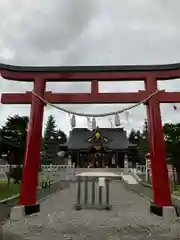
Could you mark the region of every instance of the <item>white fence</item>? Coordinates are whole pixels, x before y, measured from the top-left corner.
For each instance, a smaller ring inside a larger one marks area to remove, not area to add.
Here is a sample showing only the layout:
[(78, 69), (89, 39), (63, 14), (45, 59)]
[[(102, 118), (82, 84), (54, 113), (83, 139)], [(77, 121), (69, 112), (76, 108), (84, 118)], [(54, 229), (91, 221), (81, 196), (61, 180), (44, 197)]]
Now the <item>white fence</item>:
[(146, 174), (146, 165), (142, 165), (136, 164), (136, 173), (139, 174)]
[(60, 181), (64, 181), (62, 180), (69, 181), (74, 181), (75, 179), (75, 166), (73, 165), (41, 165), (41, 172), (39, 174), (39, 179), (43, 181), (43, 180)]
[[(71, 181), (75, 180), (75, 166), (73, 165), (41, 165), (41, 170), (39, 173), (39, 182), (44, 181), (50, 180), (53, 181), (60, 181), (64, 180), (67, 181), (67, 180)], [(9, 172), (10, 166), (10, 165), (0, 165), (0, 181), (7, 181), (7, 173)], [(16, 168), (18, 166), (14, 165), (11, 165), (11, 169), (12, 168)], [(23, 167), (22, 165), (21, 167)]]
[[(76, 174), (89, 171), (99, 171), (97, 172), (103, 171), (122, 172), (129, 169), (131, 168), (126, 168), (122, 169), (118, 168), (110, 169), (102, 168), (104, 169), (92, 169), (94, 170), (88, 168), (84, 169), (85, 168), (77, 168), (76, 169), (74, 165), (41, 165), (41, 170), (39, 173), (39, 182), (51, 180), (49, 181), (74, 181), (76, 176)], [(137, 164), (135, 169), (131, 169), (131, 171), (135, 174), (140, 176), (144, 175), (148, 181), (151, 181), (151, 171), (147, 171), (146, 165), (141, 165)], [(7, 174), (9, 171), (10, 165), (0, 165), (0, 181), (7, 181)], [(168, 167), (168, 171), (170, 180), (173, 177), (172, 168), (169, 164)], [(11, 169), (12, 168), (18, 167), (15, 165), (11, 165)]]
[[(140, 174), (146, 174), (146, 167), (147, 169), (146, 165), (142, 165), (136, 164), (136, 172)], [(168, 171), (168, 173), (172, 173), (173, 172), (172, 165), (167, 165)]]
[[(142, 165), (136, 164), (136, 168), (134, 169), (134, 173), (135, 173), (140, 176), (144, 176), (142, 175), (146, 176), (146, 180), (150, 182), (152, 181), (152, 175), (151, 170), (149, 167), (148, 169), (146, 165)], [(169, 179), (172, 181), (174, 181), (173, 177), (174, 178), (177, 179), (177, 175), (175, 171), (173, 174), (173, 169), (172, 165), (167, 165)]]

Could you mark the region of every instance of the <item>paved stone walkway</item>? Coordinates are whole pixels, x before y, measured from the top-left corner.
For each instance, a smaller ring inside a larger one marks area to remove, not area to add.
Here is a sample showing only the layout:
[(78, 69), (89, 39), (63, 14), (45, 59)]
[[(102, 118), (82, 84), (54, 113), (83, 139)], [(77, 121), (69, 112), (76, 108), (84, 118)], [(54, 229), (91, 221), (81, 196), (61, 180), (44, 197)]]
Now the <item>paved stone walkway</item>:
[(62, 190), (51, 196), (41, 203), (41, 213), (37, 215), (26, 217), (20, 221), (14, 222), (7, 222), (3, 228), (3, 240), (24, 240), (28, 239), (35, 240), (64, 240), (62, 239), (71, 240), (119, 240), (131, 240), (136, 239), (140, 240), (145, 239), (167, 240), (174, 239), (180, 239), (180, 238), (173, 238), (172, 236), (160, 217), (149, 214), (149, 202), (137, 194), (125, 188), (123, 182), (118, 182), (116, 183), (112, 183), (112, 187), (111, 191), (113, 207), (111, 211), (83, 210), (77, 212), (74, 208), (76, 197), (76, 192), (75, 183), (71, 183), (68, 189)]

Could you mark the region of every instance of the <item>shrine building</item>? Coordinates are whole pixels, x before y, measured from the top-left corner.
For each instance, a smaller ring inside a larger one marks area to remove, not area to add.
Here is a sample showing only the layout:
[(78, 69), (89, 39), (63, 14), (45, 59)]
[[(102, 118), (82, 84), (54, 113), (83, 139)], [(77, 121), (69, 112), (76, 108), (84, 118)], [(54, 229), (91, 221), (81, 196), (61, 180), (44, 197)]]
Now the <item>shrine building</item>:
[(128, 142), (126, 131), (122, 128), (98, 128), (92, 131), (86, 128), (74, 128), (70, 133), (67, 143), (61, 145), (66, 148), (66, 152), (68, 157), (70, 157), (75, 166), (83, 168), (86, 167), (98, 167), (102, 168), (105, 167), (109, 167), (113, 168), (115, 167), (124, 168), (124, 163), (125, 159), (128, 159), (129, 167), (135, 166), (137, 159), (137, 149), (136, 145)]

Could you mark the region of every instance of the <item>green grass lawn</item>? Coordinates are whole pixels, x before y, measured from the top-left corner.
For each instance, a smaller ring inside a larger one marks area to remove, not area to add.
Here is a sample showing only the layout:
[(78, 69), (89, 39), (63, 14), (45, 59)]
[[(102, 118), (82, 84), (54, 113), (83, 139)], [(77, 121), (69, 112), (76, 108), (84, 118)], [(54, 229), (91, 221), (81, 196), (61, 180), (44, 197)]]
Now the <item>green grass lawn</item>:
[(9, 189), (6, 181), (0, 181), (0, 200), (2, 200), (6, 198), (11, 197), (18, 194), (20, 190), (20, 184), (14, 184), (11, 182), (9, 186)]
[(176, 190), (173, 189), (173, 194), (177, 196), (180, 196), (180, 185), (176, 185)]
[[(0, 200), (2, 200), (6, 198), (11, 197), (18, 194), (20, 191), (20, 184), (14, 184), (12, 180), (8, 189), (8, 186), (7, 181), (0, 181)], [(39, 175), (39, 180), (38, 185), (41, 186), (43, 180), (45, 180), (43, 176), (40, 173)], [(50, 180), (50, 178), (46, 178), (46, 180)]]

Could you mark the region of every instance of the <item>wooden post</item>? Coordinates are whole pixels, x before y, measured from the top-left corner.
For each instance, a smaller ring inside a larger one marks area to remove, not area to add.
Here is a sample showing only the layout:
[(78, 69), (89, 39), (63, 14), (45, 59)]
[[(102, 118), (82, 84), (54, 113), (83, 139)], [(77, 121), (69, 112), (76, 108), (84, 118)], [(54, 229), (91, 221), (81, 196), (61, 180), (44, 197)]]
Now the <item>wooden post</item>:
[[(19, 204), (22, 205), (28, 206), (32, 206), (32, 209), (36, 204), (36, 197), (38, 181), (38, 171), (40, 167), (40, 150), (42, 131), (43, 118), (44, 108), (44, 103), (39, 99), (35, 96), (33, 94), (32, 99), (31, 110), (27, 139), (26, 150), (24, 164), (22, 182), (20, 193), (20, 197)], [(34, 84), (34, 92), (41, 97), (44, 97), (46, 83), (44, 79), (35, 79)]]
[[(149, 140), (150, 146), (150, 151), (152, 178), (152, 182), (154, 197), (154, 204), (161, 207), (164, 206), (170, 206), (172, 205), (171, 200), (171, 195), (169, 183), (168, 173), (166, 160), (165, 149), (164, 137), (161, 118), (160, 108), (158, 98), (158, 96), (156, 95), (148, 101), (147, 105), (148, 125)], [(157, 91), (157, 79), (150, 75), (146, 80), (145, 82), (145, 86), (148, 93), (148, 94), (152, 94), (153, 92)]]

